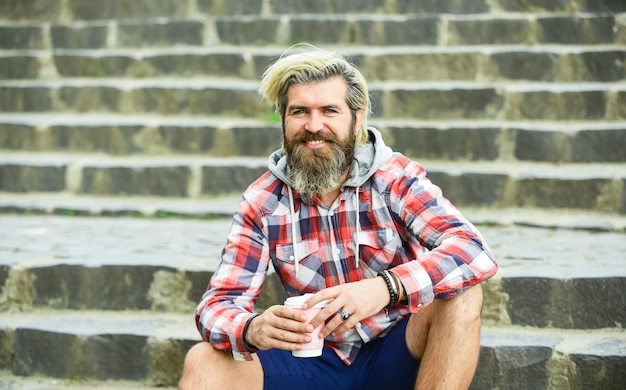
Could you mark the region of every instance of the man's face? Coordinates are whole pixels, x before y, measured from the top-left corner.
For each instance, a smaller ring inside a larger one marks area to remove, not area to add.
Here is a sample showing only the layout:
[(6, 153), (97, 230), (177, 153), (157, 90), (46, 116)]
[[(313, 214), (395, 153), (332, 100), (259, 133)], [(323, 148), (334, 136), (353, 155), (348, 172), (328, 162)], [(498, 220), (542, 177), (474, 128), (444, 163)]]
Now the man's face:
[(325, 81), (303, 84), (295, 84), (289, 88), (287, 104), (283, 120), (284, 142), (290, 170), (290, 175), (296, 190), (302, 193), (322, 195), (338, 189), (345, 178), (345, 174), (352, 164), (354, 153), (356, 135), (362, 118), (362, 112), (358, 111), (355, 119), (345, 100), (347, 85), (342, 78), (336, 77)]

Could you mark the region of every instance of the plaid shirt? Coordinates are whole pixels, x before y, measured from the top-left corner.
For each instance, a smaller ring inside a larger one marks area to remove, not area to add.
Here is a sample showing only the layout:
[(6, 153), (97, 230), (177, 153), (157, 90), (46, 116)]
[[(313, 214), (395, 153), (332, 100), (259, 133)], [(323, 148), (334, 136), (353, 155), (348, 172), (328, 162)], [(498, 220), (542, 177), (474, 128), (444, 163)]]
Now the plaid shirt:
[[(382, 270), (389, 269), (401, 279), (408, 296), (408, 305), (397, 305), (386, 314), (384, 310), (361, 321), (351, 330), (340, 336), (327, 336), (326, 342), (346, 364), (352, 364), (364, 343), (384, 335), (405, 315), (416, 312), (436, 299), (449, 299), (495, 274), (497, 267), (492, 253), (475, 227), (452, 205), (442, 196), (440, 189), (428, 180), (423, 167), (396, 152), (358, 188), (345, 186), (336, 202), (329, 209), (313, 197), (302, 196), (293, 190), (295, 212), (292, 216), (289, 201), (289, 187), (269, 171), (253, 183), (243, 195), (222, 255), (222, 261), (198, 307), (196, 320), (201, 336), (216, 348), (231, 351), (236, 360), (250, 360), (252, 356), (243, 339), (244, 325), (251, 316), (271, 261), (289, 296), (315, 292), (324, 288), (374, 277)], [(293, 257), (294, 249), (300, 260), (298, 277), (295, 271)], [(355, 241), (359, 243), (359, 268), (355, 263)], [(291, 223), (295, 223), (297, 237), (292, 237)]]

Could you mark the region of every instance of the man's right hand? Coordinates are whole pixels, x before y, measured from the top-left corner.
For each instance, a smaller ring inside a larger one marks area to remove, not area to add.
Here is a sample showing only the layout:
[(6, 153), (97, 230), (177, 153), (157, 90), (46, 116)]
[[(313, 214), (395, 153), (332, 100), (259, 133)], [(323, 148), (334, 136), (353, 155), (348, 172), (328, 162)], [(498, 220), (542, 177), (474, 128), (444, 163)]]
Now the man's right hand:
[(310, 333), (314, 330), (313, 326), (307, 323), (307, 316), (300, 310), (280, 305), (276, 305), (270, 307), (260, 315), (252, 319), (244, 336), (247, 343), (255, 346), (260, 350), (266, 350), (274, 348), (292, 351), (302, 349), (302, 345), (311, 341), (311, 337), (306, 333)]

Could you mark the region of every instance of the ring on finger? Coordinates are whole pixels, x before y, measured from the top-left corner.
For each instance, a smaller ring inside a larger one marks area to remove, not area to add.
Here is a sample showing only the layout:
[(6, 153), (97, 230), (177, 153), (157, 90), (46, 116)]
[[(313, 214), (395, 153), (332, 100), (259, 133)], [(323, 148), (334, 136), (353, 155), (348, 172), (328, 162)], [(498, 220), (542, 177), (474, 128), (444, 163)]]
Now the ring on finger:
[(351, 315), (352, 314), (346, 311), (342, 308), (339, 312), (340, 316), (343, 322), (349, 319)]

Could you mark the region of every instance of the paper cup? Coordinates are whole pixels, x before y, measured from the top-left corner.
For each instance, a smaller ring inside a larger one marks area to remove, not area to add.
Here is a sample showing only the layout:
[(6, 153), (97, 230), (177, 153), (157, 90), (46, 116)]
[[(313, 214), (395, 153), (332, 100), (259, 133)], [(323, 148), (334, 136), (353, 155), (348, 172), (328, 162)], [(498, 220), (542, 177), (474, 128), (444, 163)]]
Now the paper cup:
[[(303, 349), (298, 351), (292, 351), (292, 355), (296, 357), (314, 357), (321, 356), (324, 344), (324, 339), (319, 339), (318, 334), (323, 328), (325, 324), (321, 323), (314, 331), (308, 334), (311, 336), (312, 341), (303, 345)], [(285, 306), (301, 309), (302, 305), (307, 299), (314, 294), (305, 294), (300, 296), (290, 297), (285, 301)], [(325, 300), (308, 309), (303, 311), (307, 316), (309, 322), (328, 304)]]

